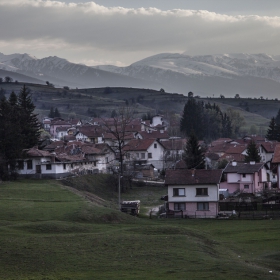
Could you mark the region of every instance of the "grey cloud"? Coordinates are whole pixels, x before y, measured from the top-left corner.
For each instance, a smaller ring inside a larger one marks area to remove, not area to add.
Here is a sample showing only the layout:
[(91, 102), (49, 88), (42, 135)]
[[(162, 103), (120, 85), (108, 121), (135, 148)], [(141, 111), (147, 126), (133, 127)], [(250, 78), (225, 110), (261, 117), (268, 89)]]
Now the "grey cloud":
[(39, 39), (47, 42), (59, 39), (69, 46), (84, 47), (107, 54), (106, 52), (122, 53), (126, 52), (137, 53), (156, 53), (164, 51), (187, 50), (188, 54), (206, 54), (228, 52), (266, 52), (272, 54), (279, 54), (278, 47), (280, 40), (280, 17), (242, 16), (231, 16), (204, 11), (178, 10), (163, 11), (155, 8), (141, 9), (107, 8), (94, 3), (72, 4), (55, 3), (49, 1), (17, 0), (13, 3), (26, 3), (19, 6), (4, 0), (0, 5), (0, 27), (1, 41), (22, 40), (26, 41)]

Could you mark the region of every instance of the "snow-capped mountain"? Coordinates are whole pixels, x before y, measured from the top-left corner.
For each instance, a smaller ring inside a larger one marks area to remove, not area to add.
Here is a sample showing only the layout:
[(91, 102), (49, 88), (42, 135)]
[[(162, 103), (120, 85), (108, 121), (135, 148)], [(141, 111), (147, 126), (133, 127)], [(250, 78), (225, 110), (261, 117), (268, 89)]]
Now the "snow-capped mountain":
[(140, 80), (140, 79), (128, 77), (120, 74), (93, 68), (85, 65), (72, 63), (64, 59), (55, 56), (38, 59), (37, 58), (27, 54), (19, 54), (5, 55), (0, 52), (0, 69), (26, 75), (33, 78), (40, 79), (44, 83), (48, 81), (56, 86), (84, 87), (82, 88), (91, 87), (104, 87), (108, 86), (139, 87), (143, 88), (147, 86), (152, 88), (154, 87), (158, 88), (160, 86), (153, 83)]
[(58, 86), (83, 87), (105, 87), (105, 86), (146, 88), (157, 89), (163, 88), (168, 92), (181, 93), (186, 94), (191, 90), (195, 95), (208, 96), (217, 96), (222, 95), (232, 97), (237, 93), (242, 97), (260, 97), (279, 98), (280, 88), (280, 57), (263, 54), (224, 54), (212, 55), (190, 56), (185, 53), (181, 54), (164, 53), (152, 56), (136, 62), (126, 67), (119, 67), (111, 65), (103, 65), (92, 67), (84, 65), (72, 63), (64, 59), (55, 56), (39, 59), (33, 56), (26, 54), (19, 54), (5, 55), (0, 52), (0, 69), (20, 73), (41, 80), (44, 84), (46, 80)]
[(169, 91), (175, 91), (183, 93), (187, 91), (192, 91), (200, 95), (212, 96), (214, 94), (218, 95), (222, 94), (226, 96), (238, 93), (244, 96), (253, 97), (265, 96), (269, 93), (269, 96), (278, 97), (280, 86), (280, 58), (271, 56), (264, 54), (225, 54), (194, 56), (190, 56), (185, 53), (179, 54), (162, 53), (144, 59), (134, 63), (127, 67), (97, 66), (97, 68), (132, 77), (136, 77), (144, 80), (155, 81), (160, 84)]

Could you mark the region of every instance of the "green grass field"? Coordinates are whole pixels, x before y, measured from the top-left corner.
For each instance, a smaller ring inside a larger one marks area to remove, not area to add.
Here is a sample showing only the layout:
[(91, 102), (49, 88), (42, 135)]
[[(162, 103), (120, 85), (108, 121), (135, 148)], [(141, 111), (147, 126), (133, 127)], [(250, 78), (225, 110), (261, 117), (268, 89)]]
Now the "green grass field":
[[(23, 181), (4, 183), (0, 184), (0, 279), (129, 279), (280, 279), (280, 258), (279, 243), (280, 222), (276, 220), (260, 220), (254, 221), (226, 220), (159, 219), (142, 216), (138, 218), (118, 212), (113, 202), (118, 195), (112, 196), (112, 201), (104, 206), (90, 203), (67, 189), (58, 181), (50, 180), (23, 180)], [(128, 198), (141, 197), (141, 203), (144, 209), (161, 202), (157, 198), (159, 194), (166, 194), (166, 190), (156, 189), (154, 193), (151, 187), (134, 187), (122, 196)], [(104, 195), (103, 199), (109, 199), (111, 191), (102, 191), (99, 185), (98, 195)], [(92, 178), (92, 191), (99, 180)], [(89, 184), (82, 180), (80, 184)]]

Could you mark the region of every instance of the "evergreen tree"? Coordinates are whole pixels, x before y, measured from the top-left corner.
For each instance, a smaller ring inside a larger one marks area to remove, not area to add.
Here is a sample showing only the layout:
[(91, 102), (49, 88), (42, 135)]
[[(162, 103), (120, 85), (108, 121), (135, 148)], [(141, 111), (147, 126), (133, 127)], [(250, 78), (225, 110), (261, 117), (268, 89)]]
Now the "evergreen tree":
[(245, 162), (255, 161), (256, 162), (260, 162), (261, 158), (261, 156), (260, 156), (255, 142), (252, 139), (249, 144), (247, 148), (247, 155), (245, 157)]
[(279, 138), (279, 129), (278, 125), (277, 125), (274, 117), (272, 117), (270, 122), (269, 127), (267, 131), (266, 138), (269, 140), (277, 140), (278, 142)]
[(280, 110), (279, 108), (276, 118), (275, 116), (275, 121), (278, 127), (279, 126), (280, 128)]
[(54, 118), (54, 110), (52, 106), (50, 109), (50, 111), (48, 117), (50, 118)]
[(113, 118), (117, 116), (117, 113), (114, 109), (111, 113), (111, 118)]
[(198, 143), (198, 140), (196, 136), (193, 131), (192, 131), (186, 144), (184, 155), (184, 159), (187, 167), (189, 169), (195, 168), (196, 169), (204, 169), (205, 167), (204, 155), (203, 151), (201, 147)]
[(55, 108), (54, 115), (55, 118), (61, 118), (61, 115), (59, 111), (58, 112), (58, 108)]
[(203, 102), (198, 102), (193, 98), (189, 98), (187, 102), (184, 107), (183, 115), (180, 122), (180, 131), (187, 135), (190, 135), (192, 129), (199, 139), (201, 139), (204, 137), (204, 133), (203, 128), (204, 127), (203, 122), (204, 117), (203, 114), (203, 106), (204, 106)]
[(8, 101), (5, 97), (1, 99), (0, 106), (0, 159), (1, 157), (0, 166), (0, 176), (2, 180), (14, 179), (16, 177), (17, 159), (20, 157), (22, 149), (22, 140), (20, 118), (21, 118), (20, 109), (18, 105), (18, 100), (16, 94), (12, 92)]
[(40, 135), (40, 124), (37, 118), (37, 114), (34, 114), (35, 106), (32, 101), (31, 95), (29, 90), (24, 85), (19, 94), (18, 99), (18, 103), (20, 110), (21, 117), (20, 118), (21, 125), (22, 143), (23, 141), (22, 149), (25, 149), (30, 148), (38, 144), (38, 142)]

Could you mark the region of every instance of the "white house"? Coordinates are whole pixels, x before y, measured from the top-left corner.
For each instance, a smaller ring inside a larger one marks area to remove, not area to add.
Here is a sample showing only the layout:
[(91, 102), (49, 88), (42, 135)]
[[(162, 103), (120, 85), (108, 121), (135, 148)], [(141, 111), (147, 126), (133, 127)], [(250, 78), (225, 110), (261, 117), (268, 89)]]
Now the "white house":
[(213, 218), (217, 217), (219, 209), (218, 205), (219, 197), (219, 187), (222, 175), (222, 170), (207, 170), (201, 169), (197, 170), (181, 169), (168, 169), (166, 172), (165, 183), (168, 188), (167, 214), (171, 214), (199, 218)]
[(151, 164), (157, 169), (163, 169), (164, 166), (163, 163), (164, 148), (162, 144), (158, 141), (155, 139), (134, 139), (130, 141), (129, 141), (127, 145), (123, 149), (126, 155), (125, 160), (127, 163), (132, 162), (136, 162), (139, 164)]

